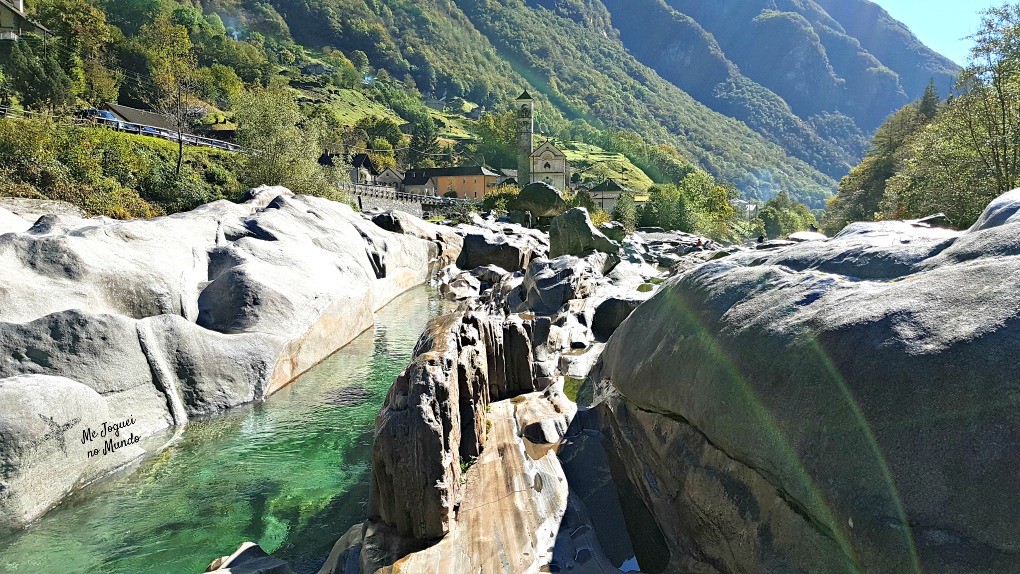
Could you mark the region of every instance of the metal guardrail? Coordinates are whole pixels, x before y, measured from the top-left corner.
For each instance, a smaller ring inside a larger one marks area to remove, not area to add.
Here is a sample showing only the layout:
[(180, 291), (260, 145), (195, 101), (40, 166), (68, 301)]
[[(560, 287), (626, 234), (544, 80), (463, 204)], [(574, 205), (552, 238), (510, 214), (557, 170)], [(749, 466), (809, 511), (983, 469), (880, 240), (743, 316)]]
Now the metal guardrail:
[[(177, 132), (165, 128), (98, 117), (88, 118), (83, 118), (75, 116), (51, 116), (81, 126), (97, 126), (132, 134), (159, 138), (176, 143), (180, 141), (187, 145), (217, 149), (235, 152), (242, 152), (243, 148), (235, 144), (221, 140), (189, 134), (184, 134), (180, 138)], [(44, 116), (42, 114), (0, 106), (0, 117), (31, 118)]]

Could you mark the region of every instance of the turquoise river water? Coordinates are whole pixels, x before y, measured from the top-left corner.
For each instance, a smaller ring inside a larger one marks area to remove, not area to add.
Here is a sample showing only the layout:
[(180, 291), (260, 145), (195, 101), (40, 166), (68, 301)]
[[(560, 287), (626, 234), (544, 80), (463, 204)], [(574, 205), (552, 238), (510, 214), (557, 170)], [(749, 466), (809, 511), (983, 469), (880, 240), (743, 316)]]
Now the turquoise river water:
[(393, 379), (404, 368), (427, 321), (442, 311), (442, 304), (421, 287), (398, 298), (376, 315), (376, 327), (263, 403), (189, 424), (173, 447), (142, 462), (134, 472), (103, 479), (70, 498), (27, 530), (0, 539), (0, 573), (53, 574), (198, 574), (215, 558), (232, 552), (248, 539), (290, 562), (299, 573), (315, 572), (335, 542), (351, 525), (363, 520), (369, 485), (369, 466), (374, 418)]

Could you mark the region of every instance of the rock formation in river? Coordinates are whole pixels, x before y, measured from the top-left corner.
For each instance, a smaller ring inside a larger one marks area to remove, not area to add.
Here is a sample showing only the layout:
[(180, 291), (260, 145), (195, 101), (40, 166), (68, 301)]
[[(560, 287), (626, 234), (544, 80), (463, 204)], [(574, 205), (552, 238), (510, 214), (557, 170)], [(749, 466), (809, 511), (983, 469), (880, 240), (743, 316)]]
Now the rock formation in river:
[(640, 307), (617, 329), (589, 380), (622, 480), (643, 500), (666, 547), (646, 549), (644, 558), (668, 555), (668, 572), (879, 572), (999, 573), (1019, 571), (1020, 491), (1020, 394), (1013, 362), (1020, 349), (1020, 194), (1019, 190), (997, 200), (970, 231), (958, 233), (905, 222), (857, 223), (830, 240), (802, 243), (774, 251), (742, 253), (704, 264), (669, 281), (660, 293)]
[[(567, 255), (550, 260), (539, 250), (523, 272), (514, 273), (493, 265), (466, 270), (450, 269), (442, 271), (444, 295), (466, 301), (458, 312), (436, 319), (419, 341), (411, 364), (395, 381), (376, 421), (369, 520), (351, 529), (336, 546), (321, 574), (400, 571), (457, 573), (498, 572), (537, 572), (552, 565), (565, 568), (584, 567), (589, 573), (618, 571), (602, 548), (584, 501), (599, 501), (598, 517), (614, 516), (616, 525), (622, 527), (622, 512), (602, 487), (613, 482), (597, 439), (586, 441), (583, 427), (572, 424), (577, 406), (565, 396), (563, 375), (585, 376), (602, 347), (591, 327), (597, 308), (609, 301), (642, 300), (652, 295), (636, 288), (659, 273), (636, 254), (656, 259), (638, 244), (626, 258), (595, 251), (582, 257)], [(530, 237), (515, 226), (479, 219), (459, 233), (491, 236), (491, 244), (502, 244), (503, 238)], [(571, 489), (558, 453), (566, 440), (574, 474), (588, 484)], [(632, 553), (627, 535), (611, 542), (619, 565)], [(489, 248), (466, 241), (459, 262), (474, 261)]]
[(242, 204), (219, 201), (186, 213), (145, 221), (119, 221), (47, 215), (23, 227), (8, 212), (0, 209), (0, 250), (0, 495), (0, 527), (22, 525), (41, 515), (73, 488), (136, 459), (148, 445), (146, 438), (189, 419), (266, 397), (373, 325), (373, 312), (405, 290), (426, 281), (443, 256), (455, 259), (460, 242), (446, 236), (418, 237), (408, 230), (433, 231), (425, 222), (407, 222), (401, 233), (389, 232), (358, 215), (348, 206), (318, 198), (295, 196), (283, 188), (259, 188)]

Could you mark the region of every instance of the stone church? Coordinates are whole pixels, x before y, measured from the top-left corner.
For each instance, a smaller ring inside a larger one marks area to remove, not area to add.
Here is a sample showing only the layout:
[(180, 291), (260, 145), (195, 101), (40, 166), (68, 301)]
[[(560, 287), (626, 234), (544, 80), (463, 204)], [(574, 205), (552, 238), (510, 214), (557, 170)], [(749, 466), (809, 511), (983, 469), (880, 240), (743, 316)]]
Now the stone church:
[(515, 108), (517, 112), (518, 158), (518, 181), (521, 186), (537, 182), (545, 182), (560, 190), (565, 190), (570, 180), (570, 168), (565, 154), (550, 141), (546, 141), (535, 150), (534, 143), (534, 100), (526, 90), (522, 95), (515, 100)]

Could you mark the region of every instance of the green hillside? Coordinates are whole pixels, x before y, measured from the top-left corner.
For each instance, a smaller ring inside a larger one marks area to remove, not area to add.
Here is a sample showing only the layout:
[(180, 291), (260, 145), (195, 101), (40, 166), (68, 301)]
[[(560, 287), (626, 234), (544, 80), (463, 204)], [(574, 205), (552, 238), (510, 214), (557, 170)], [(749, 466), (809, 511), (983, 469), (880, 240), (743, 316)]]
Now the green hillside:
[(611, 178), (617, 180), (625, 187), (636, 190), (646, 190), (653, 185), (652, 179), (636, 166), (622, 153), (608, 152), (596, 146), (580, 142), (571, 141), (559, 146), (565, 154), (571, 165), (572, 172), (577, 175), (580, 182), (598, 184), (607, 179)]
[[(663, 144), (749, 198), (767, 199), (782, 190), (819, 209), (844, 174), (859, 160), (873, 130), (885, 115), (914, 98), (921, 77), (934, 77), (940, 86), (953, 79), (954, 65), (930, 51), (867, 0), (854, 1), (889, 42), (878, 44), (862, 37), (861, 24), (836, 3), (818, 0), (736, 0), (724, 4), (682, 0), (210, 0), (198, 4), (179, 0), (29, 0), (30, 13), (57, 34), (54, 52), (42, 46), (28, 59), (39, 71), (7, 74), (8, 86), (33, 91), (30, 79), (44, 77), (54, 93), (72, 91), (75, 97), (43, 97), (38, 103), (54, 109), (78, 102), (118, 101), (133, 106), (153, 105), (164, 77), (172, 75), (174, 53), (195, 65), (196, 97), (228, 113), (232, 96), (246, 87), (288, 84), (297, 91), (304, 113), (327, 119), (331, 126), (353, 126), (373, 117), (385, 117), (409, 131), (430, 117), (444, 145), (465, 146), (449, 157), (474, 158), (470, 142), (478, 133), (462, 114), (475, 106), (499, 113), (525, 88), (538, 98), (537, 130), (544, 135), (611, 149), (605, 142), (640, 139), (647, 150)], [(471, 102), (461, 109), (438, 112), (424, 108), (424, 97)], [(384, 145), (379, 132), (341, 135), (364, 146)]]

